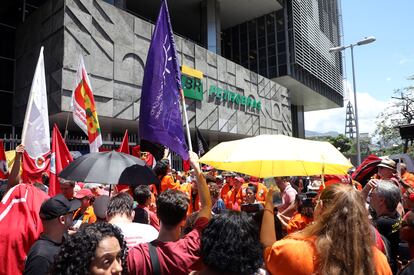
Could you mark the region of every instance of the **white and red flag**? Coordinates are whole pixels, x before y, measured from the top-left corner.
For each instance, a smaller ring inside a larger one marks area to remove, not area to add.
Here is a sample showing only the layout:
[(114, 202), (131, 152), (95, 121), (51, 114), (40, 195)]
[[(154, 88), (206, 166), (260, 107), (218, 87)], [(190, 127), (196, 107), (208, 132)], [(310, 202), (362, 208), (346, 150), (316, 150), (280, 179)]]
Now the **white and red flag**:
[(73, 158), (63, 139), (59, 130), (56, 123), (53, 128), (52, 139), (52, 150), (50, 164), (49, 192), (49, 196), (54, 196), (61, 193), (59, 180), (58, 177), (59, 173), (71, 162), (73, 161)]
[(72, 94), (71, 107), (72, 112), (73, 110), (73, 117), (74, 121), (83, 131), (88, 137), (90, 148), (90, 152), (99, 152), (99, 148), (102, 144), (101, 130), (99, 124), (97, 112), (91, 85), (87, 74), (82, 55), (80, 55), (79, 63), (77, 72), (76, 77), (76, 85), (74, 90)]
[(6, 157), (4, 148), (4, 144), (3, 140), (0, 140), (0, 179), (7, 179), (9, 174), (8, 171), (8, 165)]
[(43, 52), (43, 48), (42, 46), (40, 53), (33, 80), (27, 105), (22, 135), (22, 144), (25, 145), (25, 151), (23, 155), (22, 172), (22, 181), (31, 183), (38, 182), (42, 182), (42, 175), (44, 172), (48, 172), (50, 160), (50, 135), (47, 98)]

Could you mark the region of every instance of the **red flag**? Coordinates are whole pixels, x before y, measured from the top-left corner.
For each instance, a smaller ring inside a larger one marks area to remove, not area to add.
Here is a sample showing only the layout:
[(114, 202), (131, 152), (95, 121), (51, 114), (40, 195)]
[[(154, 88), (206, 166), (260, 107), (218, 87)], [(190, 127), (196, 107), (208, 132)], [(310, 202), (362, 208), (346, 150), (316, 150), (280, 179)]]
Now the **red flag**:
[(42, 223), (39, 214), (40, 207), (44, 200), (48, 198), (47, 194), (32, 185), (23, 184), (19, 184), (8, 191), (2, 199), (0, 203), (0, 259), (4, 259), (0, 265), (0, 274), (23, 274), (25, 259), (29, 250), (32, 245), (38, 238), (43, 229)]
[(74, 160), (68, 149), (63, 138), (62, 137), (60, 132), (56, 124), (55, 124), (53, 128), (52, 139), (52, 151), (50, 165), (49, 193), (50, 196), (54, 196), (61, 193), (60, 186), (58, 178), (58, 174), (71, 162)]
[(37, 156), (35, 159), (30, 157), (26, 150), (23, 154), (22, 169), (22, 174), (21, 178), (24, 183), (33, 183), (37, 182), (42, 183), (42, 175), (44, 172), (49, 173), (50, 159), (50, 152), (45, 153), (47, 154)]
[(0, 140), (0, 179), (7, 179), (9, 174), (8, 171), (8, 166), (6, 157), (4, 148), (4, 144), (3, 140)]
[(145, 156), (142, 156), (141, 153), (141, 146), (139, 145), (132, 147), (132, 155), (139, 158), (143, 159), (148, 167), (152, 168), (154, 164), (154, 158), (152, 154), (148, 152), (145, 152)]
[(187, 170), (188, 172), (191, 168), (189, 160), (183, 160), (183, 171), (187, 172)]
[(154, 163), (154, 158), (152, 154), (148, 152), (147, 153), (143, 160), (147, 163), (145, 164), (151, 168), (153, 167)]
[(132, 147), (132, 155), (136, 157), (140, 158), (140, 153), (141, 153), (140, 149), (140, 145), (135, 145), (137, 146)]
[(126, 130), (121, 145), (117, 151), (120, 152), (127, 154), (130, 154), (129, 146), (128, 131), (129, 130)]

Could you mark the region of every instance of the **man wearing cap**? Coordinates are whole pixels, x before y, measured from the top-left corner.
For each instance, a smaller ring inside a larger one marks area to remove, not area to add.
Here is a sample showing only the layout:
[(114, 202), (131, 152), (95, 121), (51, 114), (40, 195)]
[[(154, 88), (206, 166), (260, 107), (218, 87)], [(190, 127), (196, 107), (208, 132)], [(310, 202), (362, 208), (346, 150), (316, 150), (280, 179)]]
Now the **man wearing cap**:
[[(377, 172), (378, 177), (382, 180), (388, 180), (392, 182), (397, 186), (399, 187), (402, 193), (405, 193), (406, 187), (407, 189), (410, 185), (403, 180), (397, 173), (397, 171), (396, 166), (397, 168), (396, 162), (389, 158), (385, 158), (377, 165), (378, 169), (378, 174)], [(400, 206), (400, 212), (403, 213), (401, 212), (402, 208), (400, 204)]]
[(396, 185), (400, 185), (398, 184), (398, 180), (395, 176), (396, 170), (396, 164), (393, 160), (388, 158), (384, 158), (377, 166), (378, 170), (377, 176), (378, 175), (380, 179), (386, 180), (390, 180), (394, 182), (395, 182)]
[(93, 209), (92, 202), (92, 198), (94, 197), (92, 191), (89, 189), (82, 189), (76, 193), (74, 197), (80, 200), (81, 201), (81, 205), (79, 209), (74, 213), (73, 218), (73, 224), (72, 228), (75, 230), (78, 230), (82, 224), (90, 224), (96, 222), (96, 216)]
[(73, 212), (80, 207), (80, 201), (76, 200), (69, 201), (61, 194), (60, 194), (45, 201), (41, 206), (39, 215), (42, 221), (43, 227), (43, 232), (40, 237), (32, 246), (28, 254), (25, 266), (24, 274), (34, 274), (38, 275), (43, 274), (50, 274), (49, 269), (53, 264), (55, 255), (57, 255), (63, 240), (63, 236), (64, 234), (72, 223)]

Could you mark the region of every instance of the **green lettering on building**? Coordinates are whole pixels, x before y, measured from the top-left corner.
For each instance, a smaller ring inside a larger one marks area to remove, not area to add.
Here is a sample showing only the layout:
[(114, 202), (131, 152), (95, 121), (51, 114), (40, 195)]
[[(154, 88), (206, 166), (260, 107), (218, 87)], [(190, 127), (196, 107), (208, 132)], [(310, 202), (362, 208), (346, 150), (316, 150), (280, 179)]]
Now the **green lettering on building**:
[(209, 92), (209, 97), (214, 97), (219, 100), (231, 102), (238, 105), (242, 105), (250, 109), (255, 109), (260, 111), (261, 109), (261, 102), (254, 99), (253, 98), (244, 96), (230, 91), (221, 89), (214, 85), (210, 85)]
[(181, 79), (181, 84), (184, 92), (184, 96), (188, 98), (193, 99), (200, 101), (204, 100), (203, 99), (203, 84), (201, 79), (194, 77), (189, 76), (182, 74)]

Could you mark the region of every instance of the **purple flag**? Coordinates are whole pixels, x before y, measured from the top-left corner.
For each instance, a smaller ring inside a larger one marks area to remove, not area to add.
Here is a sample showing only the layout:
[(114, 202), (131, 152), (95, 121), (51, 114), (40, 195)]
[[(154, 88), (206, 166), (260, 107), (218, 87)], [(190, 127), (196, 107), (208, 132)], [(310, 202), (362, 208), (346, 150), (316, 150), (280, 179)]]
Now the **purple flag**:
[(140, 109), (139, 130), (140, 138), (146, 140), (162, 144), (181, 156), (183, 159), (187, 160), (189, 156), (186, 142), (185, 141), (180, 108), (181, 75), (180, 73), (172, 30), (166, 1), (162, 0), (160, 10), (153, 35), (148, 54), (145, 69), (142, 89)]

